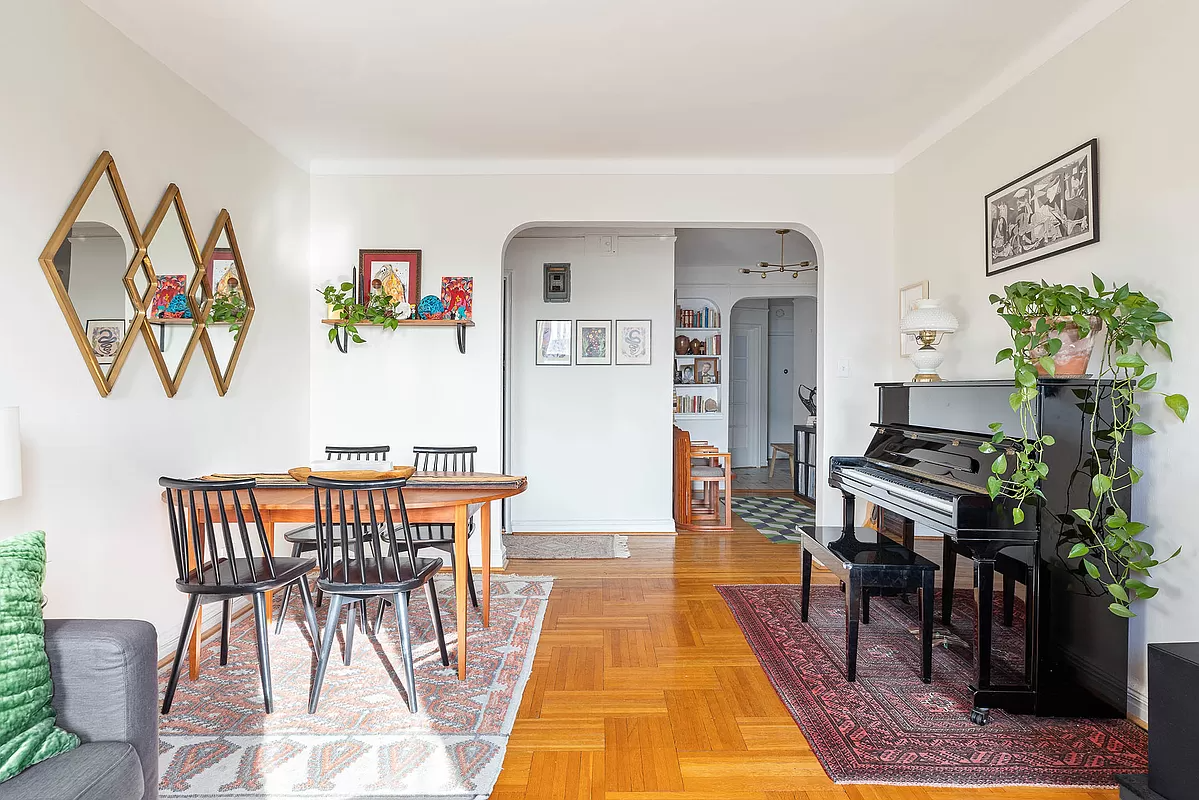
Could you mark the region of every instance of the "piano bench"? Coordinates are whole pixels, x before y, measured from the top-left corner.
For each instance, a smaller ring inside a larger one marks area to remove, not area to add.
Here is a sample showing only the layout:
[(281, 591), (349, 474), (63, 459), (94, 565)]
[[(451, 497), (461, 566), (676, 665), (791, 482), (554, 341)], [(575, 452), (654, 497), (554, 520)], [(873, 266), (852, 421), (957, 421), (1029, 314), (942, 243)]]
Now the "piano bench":
[(921, 676), (924, 683), (931, 683), (934, 581), (937, 564), (873, 529), (859, 527), (848, 531), (840, 526), (808, 526), (803, 528), (802, 547), (801, 620), (807, 623), (813, 556), (844, 582), (846, 610), (846, 669), (848, 682), (856, 681), (856, 671), (859, 617), (868, 613), (868, 589), (915, 591), (920, 594), (922, 667)]

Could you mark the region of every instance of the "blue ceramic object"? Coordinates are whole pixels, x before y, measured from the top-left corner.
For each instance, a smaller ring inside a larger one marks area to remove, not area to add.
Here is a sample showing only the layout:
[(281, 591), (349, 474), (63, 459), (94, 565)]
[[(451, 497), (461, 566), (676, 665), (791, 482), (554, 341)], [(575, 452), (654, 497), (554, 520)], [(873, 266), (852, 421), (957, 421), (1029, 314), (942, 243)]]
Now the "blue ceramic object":
[(440, 298), (433, 295), (427, 295), (421, 299), (417, 308), (418, 317), (421, 319), (441, 319), (444, 313), (444, 306)]

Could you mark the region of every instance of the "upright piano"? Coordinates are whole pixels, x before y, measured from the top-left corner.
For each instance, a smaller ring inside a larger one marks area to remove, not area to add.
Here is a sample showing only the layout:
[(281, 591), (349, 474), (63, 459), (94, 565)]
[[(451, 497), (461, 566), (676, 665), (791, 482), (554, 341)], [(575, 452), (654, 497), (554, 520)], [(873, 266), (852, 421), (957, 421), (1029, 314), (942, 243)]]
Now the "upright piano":
[[(943, 535), (946, 553), (960, 553), (973, 559), (976, 591), (972, 720), (984, 725), (990, 708), (1047, 716), (1125, 716), (1127, 703), (1128, 621), (1109, 612), (1110, 597), (1067, 554), (1083, 535), (1070, 509), (1091, 506), (1090, 486), (1095, 467), (1088, 431), (1097, 408), (1096, 427), (1104, 428), (1102, 399), (1111, 386), (1091, 379), (1039, 379), (1034, 409), (1041, 435), (1051, 434), (1057, 443), (1045, 449), (1044, 460), (1051, 470), (1040, 486), (1046, 500), (1024, 506), (1025, 520), (1015, 525), (1009, 499), (991, 500), (985, 488), (994, 456), (980, 453), (978, 445), (991, 440), (990, 423), (1002, 422), (1009, 436), (1020, 436), (1020, 425), (1007, 400), (1014, 389), (1010, 381), (879, 383), (879, 414), (870, 445), (863, 457), (831, 457), (828, 483), (843, 493), (845, 524), (854, 525), (858, 498), (913, 522), (917, 535)], [(1008, 577), (1015, 571), (1026, 586), (1025, 636), (1014, 636), (994, 625), (992, 599), (996, 563)], [(1127, 490), (1117, 499), (1129, 510), (1132, 501)], [(1120, 457), (1128, 461), (1130, 449), (1121, 443)]]

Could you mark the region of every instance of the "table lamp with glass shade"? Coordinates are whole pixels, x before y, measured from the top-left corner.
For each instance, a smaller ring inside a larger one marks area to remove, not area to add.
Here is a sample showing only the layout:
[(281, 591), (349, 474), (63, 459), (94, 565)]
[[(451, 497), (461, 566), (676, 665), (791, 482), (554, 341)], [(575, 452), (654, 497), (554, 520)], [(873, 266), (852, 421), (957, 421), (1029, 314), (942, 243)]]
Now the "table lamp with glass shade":
[(15, 407), (2, 407), (0, 411), (0, 500), (11, 499), (22, 495), (22, 481), (20, 435), (19, 409)]
[(944, 358), (943, 354), (937, 351), (936, 346), (940, 344), (944, 335), (954, 333), (960, 325), (955, 315), (941, 307), (939, 300), (928, 299), (918, 301), (915, 308), (907, 313), (900, 322), (900, 333), (914, 336), (921, 347), (909, 356), (917, 371), (913, 378), (913, 382), (937, 382), (942, 380), (937, 370)]

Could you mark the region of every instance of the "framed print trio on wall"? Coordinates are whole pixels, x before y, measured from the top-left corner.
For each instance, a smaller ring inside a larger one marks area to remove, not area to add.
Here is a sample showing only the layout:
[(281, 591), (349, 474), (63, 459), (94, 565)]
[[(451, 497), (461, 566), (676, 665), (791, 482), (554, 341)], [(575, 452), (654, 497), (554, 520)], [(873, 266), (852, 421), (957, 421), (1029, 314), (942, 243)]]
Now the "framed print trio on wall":
[(607, 320), (536, 320), (535, 365), (612, 365), (614, 356), (616, 365), (647, 365), (651, 363), (651, 320)]

